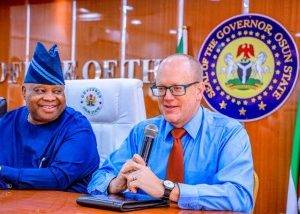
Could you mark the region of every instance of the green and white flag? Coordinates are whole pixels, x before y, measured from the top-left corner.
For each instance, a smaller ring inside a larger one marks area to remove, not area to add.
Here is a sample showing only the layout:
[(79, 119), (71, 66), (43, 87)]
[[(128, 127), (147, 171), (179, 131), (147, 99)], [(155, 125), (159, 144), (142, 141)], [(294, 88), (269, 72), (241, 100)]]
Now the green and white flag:
[(286, 213), (289, 214), (297, 214), (298, 212), (297, 200), (299, 196), (297, 196), (299, 173), (300, 143), (300, 99), (299, 97), (298, 102), (296, 120), (294, 132), (294, 136), (293, 143), (291, 160), (289, 178), (288, 194), (287, 201)]
[(176, 49), (176, 53), (179, 53), (188, 54), (188, 50), (187, 37), (187, 30), (186, 26), (183, 26), (182, 29), (180, 39), (177, 45)]

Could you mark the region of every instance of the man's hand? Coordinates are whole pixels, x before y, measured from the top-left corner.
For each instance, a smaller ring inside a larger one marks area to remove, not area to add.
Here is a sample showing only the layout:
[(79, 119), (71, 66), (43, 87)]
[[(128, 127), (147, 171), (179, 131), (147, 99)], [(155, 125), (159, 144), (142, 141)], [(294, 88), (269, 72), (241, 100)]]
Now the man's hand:
[(121, 192), (127, 188), (126, 183), (126, 177), (125, 177), (121, 174), (119, 173), (117, 177), (111, 180), (111, 181), (108, 188), (108, 193), (112, 193), (113, 194)]
[(128, 174), (137, 170), (138, 170), (140, 165), (146, 165), (142, 158), (139, 155), (135, 154), (132, 158), (132, 159), (127, 160), (122, 167), (117, 177), (112, 180), (109, 185), (108, 191), (110, 192), (108, 193), (118, 193), (124, 191), (127, 187), (127, 175), (125, 174)]
[(133, 159), (136, 164), (135, 166), (134, 164), (134, 170), (130, 170), (130, 167), (124, 168), (123, 174), (126, 176), (127, 180), (127, 187), (130, 191), (135, 192), (136, 192), (138, 188), (142, 190), (152, 196), (158, 198), (162, 197), (164, 192), (164, 188), (161, 180), (153, 173), (149, 167), (147, 167), (143, 159), (138, 155), (134, 155)]

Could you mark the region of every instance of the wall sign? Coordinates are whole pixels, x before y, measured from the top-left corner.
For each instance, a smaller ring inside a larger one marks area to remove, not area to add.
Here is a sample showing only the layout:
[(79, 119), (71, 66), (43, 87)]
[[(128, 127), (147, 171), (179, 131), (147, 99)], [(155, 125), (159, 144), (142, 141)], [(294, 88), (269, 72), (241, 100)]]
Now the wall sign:
[(202, 64), (204, 71), (203, 77), (206, 87), (204, 97), (210, 107), (223, 114), (241, 121), (251, 121), (260, 119), (270, 114), (275, 111), (286, 101), (295, 85), (298, 75), (298, 54), (297, 47), (293, 39), (286, 29), (279, 23), (269, 17), (257, 14), (247, 14), (233, 17), (225, 21), (215, 28), (206, 39), (201, 48), (198, 57), (199, 62)]
[[(120, 60), (113, 59), (111, 60), (89, 60), (83, 63), (82, 69), (78, 68), (75, 61), (67, 60), (62, 60), (62, 68), (65, 81), (66, 80), (77, 79), (77, 74), (81, 71), (82, 79), (114, 78), (118, 77), (123, 78), (139, 78), (145, 83), (154, 83), (155, 73), (162, 59), (126, 59), (122, 65)], [(25, 76), (26, 72), (28, 69), (30, 62), (24, 62), (21, 61), (17, 62), (8, 63), (0, 62), (0, 84), (7, 81), (13, 84), (23, 80), (20, 79), (21, 76)], [(125, 74), (121, 75), (116, 75), (117, 71), (121, 66), (125, 66)]]

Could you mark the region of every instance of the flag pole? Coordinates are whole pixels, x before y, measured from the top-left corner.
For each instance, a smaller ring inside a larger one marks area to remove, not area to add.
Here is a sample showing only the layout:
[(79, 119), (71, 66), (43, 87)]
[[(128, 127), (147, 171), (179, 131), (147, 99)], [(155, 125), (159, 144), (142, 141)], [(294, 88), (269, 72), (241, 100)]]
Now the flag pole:
[(184, 19), (184, 0), (178, 0), (178, 13), (177, 28), (178, 28), (177, 31), (177, 46), (179, 45), (182, 35)]

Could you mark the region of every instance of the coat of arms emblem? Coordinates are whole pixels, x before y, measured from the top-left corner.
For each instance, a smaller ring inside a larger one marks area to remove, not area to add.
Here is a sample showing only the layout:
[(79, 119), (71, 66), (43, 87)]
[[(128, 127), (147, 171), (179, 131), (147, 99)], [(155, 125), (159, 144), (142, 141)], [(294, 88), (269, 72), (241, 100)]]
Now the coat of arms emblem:
[(265, 64), (267, 59), (267, 54), (262, 51), (256, 55), (254, 49), (253, 45), (245, 43), (240, 45), (237, 50), (236, 56), (237, 58), (242, 57), (236, 62), (232, 53), (227, 53), (224, 58), (224, 62), (226, 66), (222, 68), (221, 72), (225, 72), (227, 81), (226, 84), (246, 90), (250, 87), (258, 87), (263, 84), (263, 77), (266, 72), (270, 71), (270, 68)]
[(234, 17), (225, 21), (215, 28), (206, 39), (199, 53), (199, 61), (202, 65), (204, 70), (203, 79), (206, 85), (206, 89), (204, 93), (204, 97), (210, 107), (230, 117), (243, 121), (250, 121), (259, 119), (270, 114), (281, 106), (289, 96), (295, 84), (298, 74), (298, 52), (294, 40), (283, 26), (274, 20), (268, 17), (256, 14), (248, 14)]
[(103, 104), (102, 94), (100, 90), (99, 89), (94, 87), (91, 87), (84, 90), (81, 95), (81, 101), (80, 99), (81, 106), (85, 113), (89, 115), (94, 115), (98, 113), (101, 109)]

